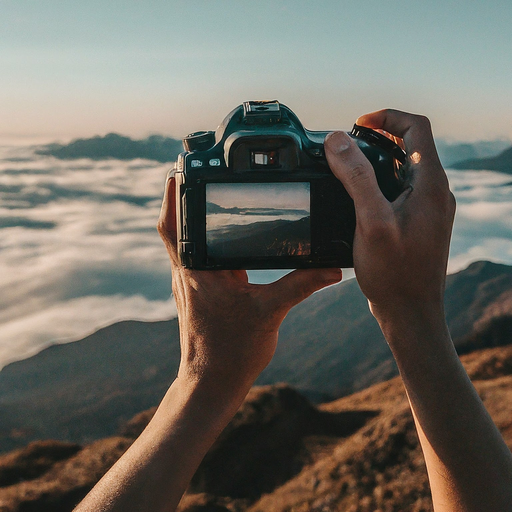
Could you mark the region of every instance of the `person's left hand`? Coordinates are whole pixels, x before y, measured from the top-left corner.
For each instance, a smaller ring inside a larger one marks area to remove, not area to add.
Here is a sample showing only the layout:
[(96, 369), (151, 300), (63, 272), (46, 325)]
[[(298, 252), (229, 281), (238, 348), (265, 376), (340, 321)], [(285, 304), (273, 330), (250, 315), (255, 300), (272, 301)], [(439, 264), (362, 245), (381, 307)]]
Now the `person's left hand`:
[(279, 327), (290, 309), (317, 290), (341, 281), (341, 269), (318, 269), (296, 270), (273, 283), (263, 285), (249, 284), (246, 270), (218, 271), (190, 270), (182, 267), (177, 252), (175, 179), (171, 177), (167, 183), (158, 228), (170, 256), (172, 271), (172, 287), (178, 310), (182, 356), (178, 376), (207, 384), (220, 391), (227, 390), (244, 396), (257, 377), (270, 361), (276, 348)]

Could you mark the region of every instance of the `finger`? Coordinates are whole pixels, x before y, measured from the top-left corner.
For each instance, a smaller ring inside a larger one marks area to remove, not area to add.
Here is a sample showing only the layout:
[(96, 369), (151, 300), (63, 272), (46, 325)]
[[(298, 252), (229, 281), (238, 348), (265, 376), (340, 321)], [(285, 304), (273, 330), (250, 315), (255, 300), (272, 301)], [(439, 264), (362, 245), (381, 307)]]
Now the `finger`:
[(401, 148), (401, 149), (405, 151), (405, 145), (402, 138), (396, 136), (382, 129), (375, 129), (375, 131), (383, 135), (388, 138)]
[(246, 270), (210, 270), (206, 271), (202, 270), (191, 270), (190, 272), (195, 275), (200, 276), (200, 281), (221, 284), (228, 287), (232, 285), (238, 287), (242, 284), (248, 284), (248, 276)]
[(391, 109), (385, 109), (362, 116), (356, 120), (356, 124), (377, 130), (384, 130), (394, 135), (403, 139), (410, 164), (415, 165), (422, 163), (429, 165), (435, 164), (435, 168), (431, 171), (444, 174), (436, 149), (430, 123), (427, 117), (419, 115), (407, 113)]
[(179, 262), (177, 251), (177, 234), (176, 211), (176, 188), (175, 179), (172, 177), (167, 180), (164, 193), (161, 209), (157, 226), (158, 231), (165, 244), (169, 254), (173, 263), (178, 264)]
[(265, 287), (266, 301), (271, 310), (283, 310), (287, 311), (313, 293), (327, 286), (332, 285), (341, 281), (342, 275), (341, 269), (337, 268), (329, 269), (306, 269), (296, 270), (284, 276), (277, 281), (263, 286)]
[(389, 205), (379, 188), (373, 167), (352, 138), (344, 132), (334, 132), (327, 135), (324, 144), (327, 160), (330, 168), (334, 175), (340, 180), (355, 203), (356, 215), (360, 216), (371, 211), (379, 210)]
[(232, 277), (234, 277), (236, 281), (238, 281), (242, 283), (248, 283), (248, 278), (247, 271), (245, 270), (232, 270), (231, 273)]

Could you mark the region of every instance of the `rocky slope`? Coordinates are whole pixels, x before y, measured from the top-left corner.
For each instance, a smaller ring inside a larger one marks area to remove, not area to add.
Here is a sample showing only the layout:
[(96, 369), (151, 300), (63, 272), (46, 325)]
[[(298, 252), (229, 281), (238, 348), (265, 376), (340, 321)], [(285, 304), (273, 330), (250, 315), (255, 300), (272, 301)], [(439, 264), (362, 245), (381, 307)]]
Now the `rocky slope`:
[[(396, 378), (332, 402), (315, 406), (287, 385), (258, 387), (253, 389), (231, 423), (222, 434), (205, 458), (180, 505), (180, 512), (244, 511), (253, 512), (345, 511), (360, 512), (430, 512), (432, 508), (425, 466), (401, 381)], [(126, 449), (155, 413), (152, 409), (138, 415), (126, 424), (118, 436), (103, 439), (82, 447), (50, 441), (33, 443), (25, 448), (0, 457), (0, 512), (68, 512)], [(512, 345), (470, 353), (462, 358), (467, 370), (484, 402), (500, 429), (508, 445), (512, 448)]]

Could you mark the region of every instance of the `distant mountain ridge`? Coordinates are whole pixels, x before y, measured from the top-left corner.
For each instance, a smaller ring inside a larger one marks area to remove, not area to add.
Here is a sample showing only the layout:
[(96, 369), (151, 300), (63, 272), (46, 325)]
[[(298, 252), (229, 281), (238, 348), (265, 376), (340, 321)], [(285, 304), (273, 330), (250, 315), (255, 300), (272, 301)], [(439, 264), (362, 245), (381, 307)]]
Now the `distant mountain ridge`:
[(435, 141), (438, 153), (443, 166), (451, 168), (454, 163), (472, 159), (477, 159), (494, 157), (503, 151), (511, 145), (511, 141), (502, 139), (470, 142), (450, 142), (442, 138)]
[[(0, 373), (0, 451), (8, 450), (39, 438), (52, 438), (83, 443), (113, 434), (121, 424), (137, 413), (158, 403), (176, 374), (180, 357), (178, 324), (176, 319), (159, 322), (126, 321), (109, 326), (77, 342), (53, 346), (28, 359), (7, 365)], [(281, 327), (278, 346), (274, 359), (256, 382), (261, 385), (287, 382), (318, 402), (348, 394), (397, 375), (397, 370), (389, 348), (368, 309), (367, 302), (354, 279), (315, 294), (292, 310)], [(447, 278), (446, 301), (447, 320), (456, 345), (461, 352), (512, 343), (512, 267), (488, 262), (478, 262)]]
[(509, 174), (512, 174), (512, 146), (496, 156), (487, 158), (476, 158), (460, 161), (452, 164), (450, 168), (457, 169), (480, 170), (490, 170), (497, 171)]
[[(50, 155), (60, 159), (69, 159), (90, 158), (96, 160), (112, 158), (123, 160), (139, 158), (154, 160), (162, 163), (175, 161), (178, 155), (183, 150), (182, 141), (160, 135), (153, 135), (141, 140), (134, 140), (129, 137), (114, 133), (110, 133), (106, 135), (76, 139), (68, 144), (52, 143), (40, 147), (36, 152), (42, 155)], [(452, 143), (440, 139), (435, 142), (441, 161), (445, 167), (472, 169), (476, 167), (453, 167), (467, 162), (471, 165), (477, 165), (480, 160), (491, 160), (491, 165), (495, 165), (494, 160), (497, 154), (503, 151), (510, 145), (510, 141), (500, 140)], [(491, 167), (490, 170), (502, 170)]]
[(55, 143), (44, 146), (37, 150), (37, 154), (50, 155), (60, 159), (70, 159), (89, 158), (96, 160), (111, 158), (123, 160), (129, 160), (139, 158), (153, 160), (164, 163), (175, 161), (178, 155), (183, 150), (182, 141), (159, 135), (153, 135), (141, 140), (136, 140), (114, 133), (110, 133), (104, 136), (97, 136), (90, 138), (74, 140), (68, 144), (61, 144)]
[(265, 215), (269, 216), (284, 215), (299, 215), (306, 216), (310, 214), (310, 212), (302, 209), (282, 208), (275, 208), (267, 207), (263, 208), (245, 207), (224, 207), (212, 202), (206, 201), (206, 214), (226, 214), (243, 215), (247, 214), (252, 215)]

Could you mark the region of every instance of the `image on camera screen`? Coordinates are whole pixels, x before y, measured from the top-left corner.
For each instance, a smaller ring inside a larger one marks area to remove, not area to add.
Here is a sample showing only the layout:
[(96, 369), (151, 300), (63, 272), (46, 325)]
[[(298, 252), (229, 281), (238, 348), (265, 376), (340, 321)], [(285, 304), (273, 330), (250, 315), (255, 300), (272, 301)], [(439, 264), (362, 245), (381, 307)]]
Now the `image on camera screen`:
[(297, 256), (306, 256), (311, 254), (310, 209), (310, 182), (296, 183), (212, 183), (206, 185), (206, 239), (208, 256), (219, 258)]

